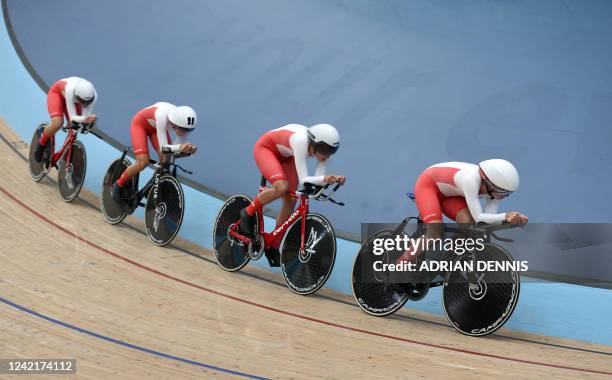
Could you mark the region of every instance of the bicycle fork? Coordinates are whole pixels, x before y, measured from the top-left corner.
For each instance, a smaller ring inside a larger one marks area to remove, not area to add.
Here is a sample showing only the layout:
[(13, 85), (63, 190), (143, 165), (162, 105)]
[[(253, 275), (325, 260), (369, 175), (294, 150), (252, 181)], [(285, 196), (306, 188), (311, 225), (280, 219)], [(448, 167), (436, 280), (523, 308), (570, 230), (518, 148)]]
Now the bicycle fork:
[(306, 222), (306, 218), (308, 207), (308, 198), (303, 198), (302, 204), (301, 207), (301, 215), (300, 236), (301, 236), (300, 243), (299, 255), (300, 257), (305, 256), (305, 238)]
[(70, 145), (67, 148), (67, 150), (64, 156), (66, 171), (65, 176), (65, 180), (68, 188), (72, 190), (75, 186), (74, 187), (73, 176), (73, 166), (71, 161), (73, 146), (72, 141), (70, 141)]

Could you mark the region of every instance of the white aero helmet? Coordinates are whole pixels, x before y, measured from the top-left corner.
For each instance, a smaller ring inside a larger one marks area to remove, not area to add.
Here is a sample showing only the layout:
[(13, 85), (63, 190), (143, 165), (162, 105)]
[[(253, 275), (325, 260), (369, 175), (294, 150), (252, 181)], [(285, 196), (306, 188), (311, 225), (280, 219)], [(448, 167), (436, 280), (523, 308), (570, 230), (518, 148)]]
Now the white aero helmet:
[(84, 79), (82, 79), (77, 82), (75, 89), (75, 93), (74, 94), (77, 102), (84, 105), (87, 105), (94, 101), (95, 96), (96, 92), (95, 88), (92, 83)]
[(517, 191), (519, 187), (519, 175), (514, 165), (508, 161), (501, 159), (489, 159), (491, 160), (486, 160), (479, 163), (480, 168), (486, 177), (494, 186), (509, 192)]
[(338, 150), (340, 143), (340, 137), (336, 128), (329, 124), (317, 124), (307, 129), (307, 134), (310, 141), (315, 147), (315, 151), (325, 155), (332, 155)]
[(191, 107), (187, 106), (179, 106), (171, 109), (168, 114), (168, 119), (170, 123), (174, 126), (185, 130), (190, 131), (194, 130), (197, 124), (197, 116), (195, 111)]

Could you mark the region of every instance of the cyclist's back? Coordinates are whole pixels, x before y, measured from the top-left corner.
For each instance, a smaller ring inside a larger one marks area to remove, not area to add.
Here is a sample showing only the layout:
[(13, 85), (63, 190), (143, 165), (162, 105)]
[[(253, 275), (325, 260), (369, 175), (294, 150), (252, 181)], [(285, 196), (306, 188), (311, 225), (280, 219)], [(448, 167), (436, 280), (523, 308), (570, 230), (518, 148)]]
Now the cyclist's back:
[[(424, 170), (416, 182), (414, 191), (418, 208), (422, 219), (427, 223), (435, 221), (442, 221), (442, 213), (453, 220), (457, 220), (458, 213), (467, 208), (474, 222), (499, 223), (505, 220), (507, 213), (497, 213), (498, 206), (500, 199), (493, 198), (483, 188), (483, 175), (479, 165), (462, 162), (446, 162), (433, 165)], [(487, 203), (483, 209), (478, 199), (487, 197)]]

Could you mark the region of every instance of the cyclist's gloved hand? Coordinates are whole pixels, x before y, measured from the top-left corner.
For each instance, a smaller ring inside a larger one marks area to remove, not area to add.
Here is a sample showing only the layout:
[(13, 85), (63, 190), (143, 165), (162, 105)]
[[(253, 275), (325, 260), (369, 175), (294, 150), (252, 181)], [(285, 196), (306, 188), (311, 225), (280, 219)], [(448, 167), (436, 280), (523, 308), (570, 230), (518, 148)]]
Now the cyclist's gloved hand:
[(518, 212), (507, 212), (506, 215), (506, 222), (516, 225), (523, 225), (527, 223), (528, 221), (528, 217)]
[(85, 125), (94, 126), (97, 121), (97, 115), (93, 114), (88, 116), (87, 116), (84, 122)]
[(194, 154), (197, 150), (197, 146), (195, 144), (191, 143), (187, 143), (186, 145), (187, 145), (189, 150), (188, 153), (190, 154)]
[(181, 144), (180, 151), (181, 154), (191, 154), (196, 152), (197, 148), (194, 144), (190, 143), (183, 143), (185, 144)]
[(345, 176), (335, 175), (327, 175), (326, 177), (325, 175), (324, 182), (327, 184), (334, 184), (336, 183), (342, 185), (346, 182), (346, 178)]

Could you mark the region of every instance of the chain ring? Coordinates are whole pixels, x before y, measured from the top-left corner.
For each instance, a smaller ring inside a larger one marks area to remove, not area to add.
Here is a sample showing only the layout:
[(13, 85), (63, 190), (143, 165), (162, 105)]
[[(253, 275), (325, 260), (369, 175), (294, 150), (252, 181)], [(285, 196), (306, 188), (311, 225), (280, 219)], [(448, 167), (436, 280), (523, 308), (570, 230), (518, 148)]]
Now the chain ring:
[[(263, 236), (259, 235), (257, 235), (251, 240), (248, 251), (251, 258), (251, 259), (256, 260), (260, 259), (263, 255), (265, 251), (265, 242)], [(254, 243), (258, 244), (259, 248), (260, 248), (259, 251), (253, 251), (253, 249)]]

